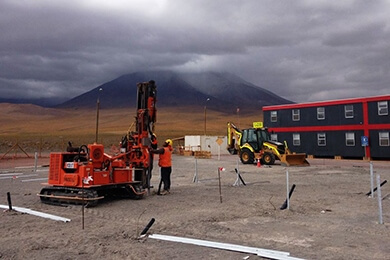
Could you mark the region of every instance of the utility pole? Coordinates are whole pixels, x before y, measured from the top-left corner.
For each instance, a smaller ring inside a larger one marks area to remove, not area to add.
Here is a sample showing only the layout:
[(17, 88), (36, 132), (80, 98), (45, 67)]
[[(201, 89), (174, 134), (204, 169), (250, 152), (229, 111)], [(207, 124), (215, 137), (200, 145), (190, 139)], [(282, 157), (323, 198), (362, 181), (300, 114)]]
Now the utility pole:
[(206, 115), (207, 105), (207, 101), (211, 100), (209, 99), (211, 98), (207, 98), (205, 103), (204, 110), (204, 134), (206, 137), (206, 120), (207, 116)]
[(96, 121), (96, 134), (95, 143), (98, 143), (98, 132), (99, 122), (99, 118), (100, 102), (100, 92), (104, 89), (100, 88), (98, 92), (97, 102), (97, 106)]

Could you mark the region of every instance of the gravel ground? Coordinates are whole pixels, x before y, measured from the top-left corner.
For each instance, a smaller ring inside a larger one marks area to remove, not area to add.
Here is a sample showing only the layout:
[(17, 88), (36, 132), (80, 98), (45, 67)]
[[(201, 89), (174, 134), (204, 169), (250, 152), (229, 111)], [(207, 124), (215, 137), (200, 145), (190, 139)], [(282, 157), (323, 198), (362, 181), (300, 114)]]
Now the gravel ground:
[[(141, 200), (120, 200), (102, 201), (97, 207), (84, 209), (84, 229), (82, 229), (82, 208), (78, 206), (61, 207), (42, 204), (37, 196), (48, 173), (48, 158), (40, 158), (35, 172), (33, 159), (13, 159), (0, 161), (0, 204), (7, 205), (6, 193), (10, 192), (13, 205), (72, 219), (65, 223), (18, 212), (2, 210), (0, 225), (0, 259), (7, 259), (245, 259), (262, 259), (256, 255), (172, 242), (162, 241), (149, 238), (138, 239), (140, 232), (153, 217), (155, 222), (148, 233), (194, 238), (288, 252), (294, 257), (306, 259), (389, 259), (390, 253), (390, 184), (382, 185), (383, 224), (379, 224), (378, 199), (365, 196), (370, 189), (370, 178), (369, 163), (364, 161), (310, 159), (311, 167), (284, 167), (277, 165), (270, 167), (238, 164), (236, 156), (223, 156), (196, 160), (192, 157), (173, 156), (172, 193), (165, 196), (156, 196), (154, 190)], [(375, 162), (374, 171), (383, 180), (390, 178), (389, 162)], [(290, 201), (290, 209), (279, 210), (286, 198), (286, 170), (289, 174), (289, 186), (296, 185)], [(159, 180), (157, 164), (151, 183), (157, 188)], [(235, 171), (237, 167), (246, 185), (233, 185), (238, 181)], [(218, 167), (226, 169), (220, 172), (220, 187), (218, 176)], [(198, 182), (192, 182), (197, 168)]]

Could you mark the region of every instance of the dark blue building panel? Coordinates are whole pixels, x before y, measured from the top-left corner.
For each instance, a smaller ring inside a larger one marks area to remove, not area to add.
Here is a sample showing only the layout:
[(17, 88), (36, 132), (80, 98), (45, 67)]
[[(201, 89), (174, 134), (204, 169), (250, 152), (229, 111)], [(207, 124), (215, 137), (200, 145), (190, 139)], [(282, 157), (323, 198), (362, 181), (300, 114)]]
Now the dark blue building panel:
[[(390, 95), (384, 96), (328, 101), (263, 107), (264, 125), (276, 134), (279, 141), (286, 141), (293, 152), (304, 153), (318, 157), (329, 157), (340, 156), (346, 158), (361, 158), (366, 157), (376, 159), (390, 159), (390, 146), (389, 142), (390, 128), (390, 117), (389, 113)], [(368, 147), (362, 146), (362, 137), (369, 138)]]
[[(390, 122), (389, 107), (388, 109), (389, 102), (387, 101), (378, 101), (374, 102), (368, 102), (368, 110), (369, 124), (389, 124)], [(379, 110), (378, 106), (385, 103), (386, 104), (387, 102), (387, 113), (385, 107), (386, 106), (381, 106)]]

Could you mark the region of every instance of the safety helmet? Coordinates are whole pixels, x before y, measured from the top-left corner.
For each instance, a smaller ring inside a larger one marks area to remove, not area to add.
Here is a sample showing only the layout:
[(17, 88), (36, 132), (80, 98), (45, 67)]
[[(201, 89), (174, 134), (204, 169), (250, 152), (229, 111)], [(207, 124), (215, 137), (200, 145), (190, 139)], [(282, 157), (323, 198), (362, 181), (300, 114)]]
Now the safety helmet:
[(173, 145), (173, 141), (170, 139), (168, 139), (164, 142), (171, 146)]

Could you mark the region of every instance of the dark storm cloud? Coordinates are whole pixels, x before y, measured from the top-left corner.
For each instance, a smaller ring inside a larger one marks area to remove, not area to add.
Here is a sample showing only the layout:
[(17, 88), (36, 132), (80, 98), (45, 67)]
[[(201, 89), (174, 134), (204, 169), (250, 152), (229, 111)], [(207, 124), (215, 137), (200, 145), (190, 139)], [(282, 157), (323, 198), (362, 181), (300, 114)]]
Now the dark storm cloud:
[(3, 0), (0, 4), (0, 65), (0, 97), (9, 98), (17, 96), (34, 97), (73, 97), (126, 73), (155, 69), (172, 69), (184, 71), (200, 71), (205, 70), (228, 71), (288, 99), (300, 102), (330, 99), (388, 94), (390, 63), (389, 55), (390, 3), (386, 1), (304, 1), (171, 1), (167, 0), (109, 1), (50, 1), (46, 0), (28, 1)]

